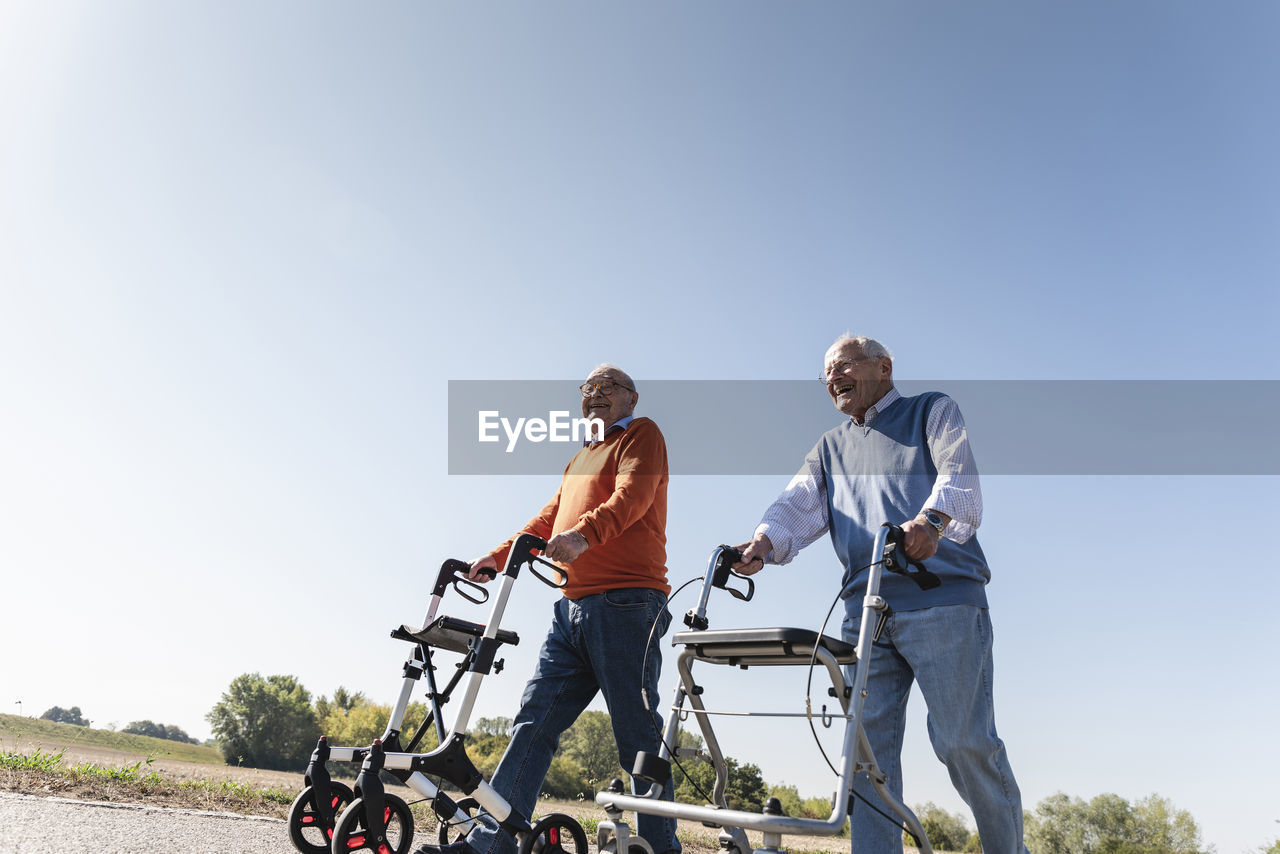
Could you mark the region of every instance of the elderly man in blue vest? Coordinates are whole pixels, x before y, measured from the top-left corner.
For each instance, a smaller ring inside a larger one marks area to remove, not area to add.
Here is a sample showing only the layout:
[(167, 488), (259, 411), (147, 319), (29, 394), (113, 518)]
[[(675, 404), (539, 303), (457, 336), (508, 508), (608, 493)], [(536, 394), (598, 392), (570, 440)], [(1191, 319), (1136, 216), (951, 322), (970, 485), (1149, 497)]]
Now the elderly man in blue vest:
[[(888, 520), (903, 527), (907, 556), (924, 562), (944, 583), (926, 592), (901, 575), (885, 575), (880, 592), (893, 608), (873, 657), (863, 715), (867, 736), (893, 793), (902, 798), (901, 757), (907, 701), (913, 681), (919, 685), (928, 708), (928, 733), (957, 790), (973, 811), (984, 854), (1024, 854), (1022, 800), (994, 721), (992, 686), (992, 632), (984, 589), (991, 575), (974, 534), (983, 516), (980, 488), (961, 413), (953, 400), (938, 391), (905, 398), (893, 386), (892, 358), (883, 345), (869, 338), (844, 336), (826, 352), (823, 378), (834, 405), (850, 418), (822, 436), (806, 457), (802, 468), (764, 515), (735, 570), (750, 575), (768, 563), (787, 564), (806, 546), (828, 532), (844, 570), (844, 584), (864, 582), (878, 527)], [(852, 811), (853, 854), (902, 852), (902, 830), (864, 805)], [(850, 597), (843, 628), (845, 639), (857, 643), (862, 597)], [(864, 774), (857, 783), (858, 793), (871, 803), (881, 806)]]

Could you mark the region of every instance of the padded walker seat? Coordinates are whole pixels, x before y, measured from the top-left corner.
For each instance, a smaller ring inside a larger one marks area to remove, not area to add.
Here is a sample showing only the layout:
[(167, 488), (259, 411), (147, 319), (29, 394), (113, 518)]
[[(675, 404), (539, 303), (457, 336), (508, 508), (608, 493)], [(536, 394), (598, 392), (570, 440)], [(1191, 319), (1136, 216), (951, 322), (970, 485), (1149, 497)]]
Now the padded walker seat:
[[(674, 634), (673, 644), (682, 645), (698, 659), (713, 663), (737, 666), (760, 665), (801, 665), (810, 663), (819, 635), (815, 631), (798, 628), (773, 627), (769, 628), (686, 631)], [(821, 635), (821, 646), (833, 655), (839, 664), (852, 664), (856, 662), (856, 651), (854, 646), (826, 635)]]
[[(472, 639), (478, 638), (484, 635), (485, 626), (471, 622), (447, 616), (441, 616), (424, 628), (416, 629), (406, 624), (392, 631), (391, 636), (397, 639), (418, 643), (459, 653), (465, 653), (469, 650)], [(505, 643), (515, 645), (520, 641), (516, 632), (499, 629), (495, 638), (499, 644)]]

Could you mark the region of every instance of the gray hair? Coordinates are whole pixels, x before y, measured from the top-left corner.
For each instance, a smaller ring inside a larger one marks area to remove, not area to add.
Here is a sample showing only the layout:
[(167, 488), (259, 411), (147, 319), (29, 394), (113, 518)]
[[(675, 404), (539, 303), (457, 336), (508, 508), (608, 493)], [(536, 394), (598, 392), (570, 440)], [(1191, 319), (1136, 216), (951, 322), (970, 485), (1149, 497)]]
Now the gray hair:
[(836, 339), (828, 349), (827, 353), (846, 343), (853, 343), (860, 351), (865, 358), (876, 359), (888, 358), (892, 362), (893, 356), (884, 345), (877, 341), (865, 336), (856, 336), (846, 333)]
[(620, 368), (611, 363), (602, 363), (597, 366), (589, 373), (588, 377), (595, 376), (599, 374), (609, 374), (616, 380), (622, 381), (625, 385), (629, 386), (631, 391), (636, 391), (636, 384), (628, 374)]

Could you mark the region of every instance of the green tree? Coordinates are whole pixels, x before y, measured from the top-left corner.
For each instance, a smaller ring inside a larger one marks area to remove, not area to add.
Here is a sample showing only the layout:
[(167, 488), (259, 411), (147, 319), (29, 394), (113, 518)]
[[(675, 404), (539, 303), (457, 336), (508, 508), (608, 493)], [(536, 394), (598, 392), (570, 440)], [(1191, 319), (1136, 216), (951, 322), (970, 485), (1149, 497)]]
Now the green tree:
[(81, 710), (78, 706), (74, 706), (69, 709), (63, 709), (57, 705), (47, 710), (41, 715), (41, 719), (87, 727), (89, 725), (89, 721), (83, 718)]
[[(751, 811), (760, 811), (769, 794), (769, 788), (763, 780), (759, 767), (753, 764), (742, 764), (732, 757), (726, 757), (727, 781), (724, 796), (729, 808)], [(706, 804), (714, 796), (715, 770), (708, 760), (687, 756), (680, 759), (678, 764), (673, 762), (673, 775), (675, 783), (674, 797), (680, 803)], [(679, 739), (681, 748), (702, 749), (702, 740), (696, 736), (682, 731)], [(828, 816), (831, 808), (827, 806), (822, 814), (823, 819)], [(783, 791), (789, 798), (791, 793)]]
[(152, 721), (148, 720), (141, 721), (133, 721), (120, 730), (122, 733), (135, 734), (149, 737), (164, 738), (162, 725), (158, 725)]
[(1280, 854), (1280, 838), (1277, 838), (1269, 844), (1265, 844), (1256, 849), (1257, 854)]
[[(966, 818), (961, 813), (949, 813), (931, 802), (921, 805), (917, 805), (914, 810), (931, 844), (935, 850), (958, 852), (965, 851), (973, 835), (968, 826)], [(904, 842), (911, 845), (916, 844), (909, 835), (904, 834)]]
[(779, 784), (771, 787), (768, 792), (768, 797), (777, 799), (781, 807), (783, 814), (793, 817), (803, 817), (803, 801), (796, 786), (787, 784)]
[(603, 789), (613, 778), (623, 777), (622, 771), (630, 772), (630, 768), (622, 770), (609, 714), (598, 711), (587, 711), (582, 714), (562, 737), (557, 754), (571, 760), (581, 768), (588, 786), (594, 790)]
[(674, 796), (677, 801), (694, 804), (707, 804), (713, 795), (713, 787), (715, 783), (715, 775), (713, 767), (707, 762), (686, 758), (681, 760), (681, 770), (675, 772), (676, 778)]
[(198, 743), (192, 738), (178, 726), (159, 724), (149, 720), (132, 722), (119, 731), (124, 733), (135, 734), (185, 743)]
[(362, 692), (350, 692), (344, 686), (339, 686), (334, 693), (332, 701), (323, 695), (315, 701), (315, 716), (317, 720), (322, 722), (331, 714), (335, 712), (348, 712), (357, 706), (364, 704), (368, 701)]
[(510, 740), (511, 719), (503, 717), (481, 718), (474, 723), (467, 736), (467, 752), (472, 761), (487, 780), (491, 778)]
[(482, 737), (497, 736), (509, 738), (513, 722), (511, 718), (505, 717), (486, 718), (482, 716), (471, 727), (472, 736)]
[(1132, 809), (1132, 841), (1150, 849), (1177, 854), (1198, 854), (1204, 850), (1200, 829), (1188, 811), (1177, 809), (1168, 799), (1153, 794), (1136, 802)]
[(1102, 794), (1087, 802), (1057, 793), (1042, 800), (1033, 813), (1028, 813), (1025, 830), (1026, 844), (1033, 854), (1204, 854), (1205, 850), (1198, 826), (1188, 811), (1176, 809), (1168, 800), (1157, 795), (1151, 795), (1132, 804), (1115, 794)]
[(548, 797), (569, 800), (588, 800), (593, 799), (597, 787), (589, 783), (585, 772), (576, 762), (562, 755), (555, 755), (553, 759), (547, 775), (542, 785), (541, 794)]
[[(330, 744), (335, 745), (365, 747), (384, 735), (390, 717), (391, 707), (364, 701), (362, 697), (360, 702), (347, 708), (328, 704), (328, 715), (318, 721), (320, 731), (329, 737)], [(318, 710), (322, 704), (317, 704)]]
[(301, 768), (306, 762), (320, 733), (309, 693), (293, 676), (275, 675), (264, 678), (258, 673), (237, 676), (207, 716), (224, 757), (229, 764), (243, 764), (252, 767), (286, 770)]
[(729, 766), (729, 775), (726, 793), (726, 798), (731, 809), (753, 812), (761, 812), (767, 796), (767, 788), (758, 765), (749, 763), (742, 766), (734, 759), (726, 759)]

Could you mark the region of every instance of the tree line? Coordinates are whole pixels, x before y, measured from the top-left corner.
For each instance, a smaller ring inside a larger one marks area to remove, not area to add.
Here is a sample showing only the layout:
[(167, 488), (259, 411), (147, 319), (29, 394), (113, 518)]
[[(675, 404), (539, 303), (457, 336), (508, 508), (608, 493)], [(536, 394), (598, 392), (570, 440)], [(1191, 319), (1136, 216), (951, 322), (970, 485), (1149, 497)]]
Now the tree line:
[[(339, 687), (331, 696), (314, 699), (294, 676), (262, 676), (255, 673), (238, 676), (207, 716), (227, 763), (282, 770), (302, 770), (321, 732), (335, 745), (364, 746), (383, 735), (392, 707), (372, 702), (362, 694)], [(1025, 841), (1032, 854), (1212, 854), (1192, 816), (1156, 794), (1131, 802), (1115, 794), (1102, 794), (1087, 802), (1058, 792), (1025, 813)], [(592, 711), (584, 713), (563, 737), (543, 787), (544, 796), (561, 799), (591, 799), (615, 777), (624, 778), (608, 713)], [(787, 815), (826, 819), (832, 811), (831, 797), (803, 798), (794, 785), (767, 785), (758, 766), (727, 758), (730, 771), (726, 795), (730, 808), (759, 812), (768, 798), (777, 798)], [(964, 817), (928, 803), (914, 808), (936, 851), (981, 852), (981, 842)], [(467, 753), (486, 779), (490, 779), (509, 741), (510, 718), (479, 718), (468, 732)], [(707, 803), (715, 779), (710, 763), (684, 760), (674, 766), (675, 799), (687, 803)], [(412, 703), (406, 715), (406, 733), (427, 716), (425, 703)], [(681, 747), (702, 748), (702, 740), (693, 733), (681, 732)], [(433, 729), (418, 749), (424, 753), (438, 746)], [(1258, 854), (1280, 854), (1280, 840), (1258, 849)]]
[[(149, 720), (132, 721), (118, 732), (159, 738), (183, 743), (198, 744), (198, 740), (189, 736), (183, 729), (174, 725), (159, 724)], [(79, 726), (88, 727), (91, 722), (84, 717), (80, 707), (74, 706), (67, 710), (55, 705), (44, 712), (39, 719)], [(114, 722), (109, 728), (115, 730)]]

